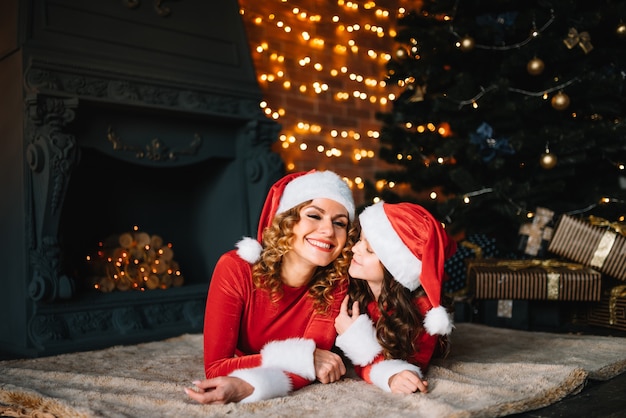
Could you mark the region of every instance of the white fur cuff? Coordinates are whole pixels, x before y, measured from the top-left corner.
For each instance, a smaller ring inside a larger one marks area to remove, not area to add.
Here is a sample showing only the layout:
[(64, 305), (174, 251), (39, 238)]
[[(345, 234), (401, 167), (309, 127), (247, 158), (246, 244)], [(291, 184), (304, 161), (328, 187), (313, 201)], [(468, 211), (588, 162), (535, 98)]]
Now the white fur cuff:
[(261, 351), (263, 367), (271, 367), (278, 368), (284, 371), (296, 374), (312, 381), (316, 379), (314, 360), (314, 351), (316, 346), (314, 341), (309, 339), (295, 338), (271, 342), (265, 345)]
[(233, 371), (229, 376), (240, 378), (254, 387), (254, 391), (252, 394), (240, 401), (240, 403), (247, 403), (259, 401), (287, 395), (292, 390), (291, 382), (289, 378), (281, 369), (257, 367), (255, 368), (241, 369)]
[(357, 319), (345, 332), (337, 337), (336, 344), (355, 365), (364, 366), (371, 363), (374, 359), (382, 350), (382, 349), (376, 337), (376, 332), (373, 324), (368, 315), (362, 314)]
[(402, 360), (385, 360), (373, 365), (370, 372), (370, 378), (373, 384), (387, 392), (391, 392), (389, 385), (389, 379), (394, 375), (404, 370), (409, 370), (417, 373), (420, 378), (424, 377), (419, 367)]

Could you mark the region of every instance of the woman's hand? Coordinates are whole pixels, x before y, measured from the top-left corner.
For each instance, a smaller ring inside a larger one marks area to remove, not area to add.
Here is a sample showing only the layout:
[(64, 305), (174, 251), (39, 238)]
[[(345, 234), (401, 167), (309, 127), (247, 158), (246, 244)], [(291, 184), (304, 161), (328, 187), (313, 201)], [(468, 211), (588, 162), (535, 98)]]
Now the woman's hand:
[(359, 305), (357, 300), (352, 305), (352, 309), (348, 311), (349, 296), (346, 296), (342, 302), (339, 314), (335, 319), (335, 326), (336, 332), (340, 335), (344, 333), (358, 318), (360, 314)]
[(314, 352), (314, 363), (316, 378), (322, 383), (331, 383), (339, 380), (346, 372), (346, 368), (340, 356), (333, 352), (316, 348)]
[(186, 394), (191, 398), (200, 403), (205, 404), (225, 404), (233, 402), (238, 402), (251, 395), (254, 391), (254, 387), (247, 382), (239, 378), (235, 377), (224, 376), (200, 381), (194, 381), (193, 384), (197, 386), (198, 390), (187, 388), (184, 389)]
[(408, 370), (404, 370), (391, 376), (389, 380), (389, 386), (392, 393), (396, 393), (409, 394), (418, 391), (424, 393), (426, 393), (428, 389), (428, 382), (419, 377), (415, 372)]

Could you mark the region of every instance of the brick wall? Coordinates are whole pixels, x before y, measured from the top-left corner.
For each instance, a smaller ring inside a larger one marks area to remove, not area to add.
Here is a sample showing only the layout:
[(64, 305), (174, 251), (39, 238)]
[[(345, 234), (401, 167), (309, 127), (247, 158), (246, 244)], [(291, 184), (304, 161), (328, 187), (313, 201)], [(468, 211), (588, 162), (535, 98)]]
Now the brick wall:
[[(240, 7), (259, 81), (264, 93), (268, 117), (274, 117), (282, 125), (281, 140), (275, 147), (283, 158), (289, 171), (315, 169), (330, 169), (350, 180), (357, 204), (366, 203), (358, 184), (358, 178), (374, 181), (374, 173), (384, 165), (378, 158), (377, 134), (381, 125), (375, 118), (376, 111), (387, 110), (389, 96), (395, 89), (382, 83), (386, 77), (385, 62), (394, 50), (393, 31), (399, 3), (404, 0), (391, 0), (375, 2), (359, 2), (357, 9), (352, 2), (325, 0), (270, 0), (266, 1), (240, 0)], [(385, 36), (379, 37), (372, 28), (381, 28)], [(315, 83), (321, 84), (322, 92), (315, 93)], [(301, 34), (306, 31), (311, 37), (306, 41)], [(355, 92), (363, 93), (363, 98), (354, 97)], [(356, 152), (364, 158), (355, 157)]]

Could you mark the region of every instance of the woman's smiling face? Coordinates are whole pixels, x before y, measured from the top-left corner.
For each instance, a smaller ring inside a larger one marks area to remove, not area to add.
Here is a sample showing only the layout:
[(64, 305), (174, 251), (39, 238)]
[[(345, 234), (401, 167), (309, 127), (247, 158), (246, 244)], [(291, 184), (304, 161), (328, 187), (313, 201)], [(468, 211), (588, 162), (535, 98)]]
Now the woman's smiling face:
[(326, 266), (335, 260), (341, 253), (347, 241), (349, 221), (348, 213), (345, 207), (334, 200), (323, 198), (317, 198), (300, 210), (300, 220), (294, 226), (291, 244), (292, 250), (287, 254), (292, 260), (296, 259), (315, 267)]

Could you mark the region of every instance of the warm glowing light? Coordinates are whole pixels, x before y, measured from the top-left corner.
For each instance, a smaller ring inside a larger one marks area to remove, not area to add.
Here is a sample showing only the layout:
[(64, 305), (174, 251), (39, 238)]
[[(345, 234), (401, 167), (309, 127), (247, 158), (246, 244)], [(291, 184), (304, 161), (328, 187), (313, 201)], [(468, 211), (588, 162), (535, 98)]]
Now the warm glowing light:
[[(256, 52), (257, 77), (263, 88), (270, 88), (275, 81), (282, 86), (276, 98), (262, 104), (261, 109), (267, 116), (279, 120), (285, 132), (298, 132), (302, 135), (320, 135), (320, 138), (310, 138), (319, 144), (334, 138), (360, 140), (363, 133), (357, 132), (353, 126), (311, 124), (301, 119), (307, 105), (299, 106), (290, 103), (288, 115), (283, 100), (291, 95), (303, 95), (308, 102), (312, 95), (321, 95), (328, 92), (334, 103), (344, 103), (348, 106), (357, 105), (367, 112), (375, 112), (386, 106), (397, 97), (394, 92), (384, 91), (388, 84), (379, 80), (381, 72), (371, 72), (370, 66), (361, 66), (359, 62), (374, 62), (383, 72), (386, 63), (394, 57), (386, 51), (393, 48), (383, 46), (384, 38), (392, 40), (396, 33), (387, 19), (392, 15), (399, 16), (398, 10), (386, 10), (371, 0), (362, 2), (337, 0), (338, 9), (335, 15), (323, 19), (325, 27), (321, 29), (316, 26), (318, 22), (322, 22), (322, 16), (307, 9), (308, 3), (291, 0), (280, 0), (287, 7), (271, 9), (249, 1), (243, 1), (244, 8), (240, 9), (244, 20), (255, 25), (254, 33), (261, 33), (255, 26), (264, 25), (263, 34), (253, 41), (253, 47)], [(360, 160), (375, 157), (375, 152), (365, 148), (377, 146), (373, 143), (355, 150), (351, 141), (339, 141), (331, 146), (317, 145), (308, 146), (300, 141), (294, 142), (293, 137), (280, 135), (280, 144), (285, 150), (284, 156), (292, 170), (299, 169), (298, 156), (286, 153), (319, 151), (328, 157), (338, 158), (344, 155), (353, 163)], [(375, 140), (379, 139), (379, 132), (368, 131), (366, 137)], [(284, 42), (289, 31), (294, 33), (291, 44)], [(351, 54), (349, 64), (344, 60), (347, 52)], [(247, 2), (255, 8), (245, 11)], [(297, 70), (293, 71), (293, 62), (297, 65)], [(290, 147), (291, 143), (299, 148)], [(326, 43), (330, 47), (324, 50)]]

